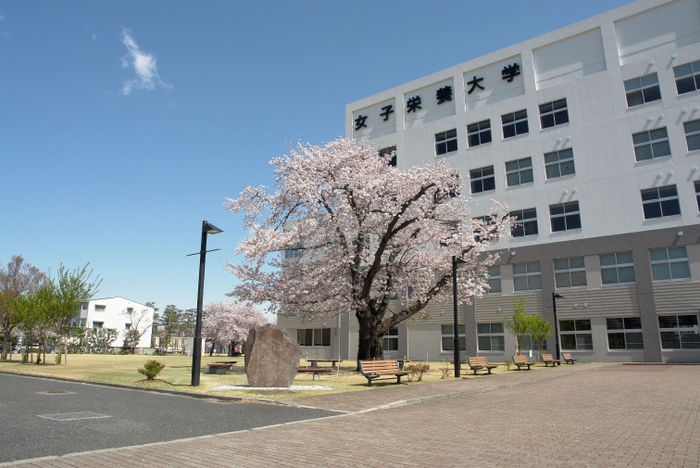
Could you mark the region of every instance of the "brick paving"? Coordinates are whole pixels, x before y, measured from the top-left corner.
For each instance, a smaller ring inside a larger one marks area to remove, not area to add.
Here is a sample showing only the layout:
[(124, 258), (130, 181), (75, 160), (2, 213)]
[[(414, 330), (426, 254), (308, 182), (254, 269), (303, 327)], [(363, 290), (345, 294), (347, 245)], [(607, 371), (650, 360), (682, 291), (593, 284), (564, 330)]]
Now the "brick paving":
[[(700, 366), (688, 366), (579, 364), (574, 366), (530, 372), (525, 371), (435, 384), (398, 386), (351, 394), (298, 398), (294, 404), (349, 411), (343, 415), (207, 437), (17, 462), (12, 466), (33, 467), (142, 467), (165, 466), (252, 467), (423, 467), (427, 466), (530, 467), (700, 467)], [(388, 409), (370, 411), (378, 406)]]

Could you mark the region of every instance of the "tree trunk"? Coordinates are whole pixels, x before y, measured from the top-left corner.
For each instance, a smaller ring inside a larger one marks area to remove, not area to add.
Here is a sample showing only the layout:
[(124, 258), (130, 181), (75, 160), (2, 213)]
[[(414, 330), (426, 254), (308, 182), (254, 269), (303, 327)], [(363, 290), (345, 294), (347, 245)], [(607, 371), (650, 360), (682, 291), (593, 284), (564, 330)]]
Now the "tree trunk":
[(357, 360), (383, 359), (383, 351), (382, 340), (386, 332), (381, 325), (381, 320), (369, 311), (365, 311), (357, 314), (359, 326), (358, 349)]
[(212, 344), (210, 351), (210, 357), (214, 356), (213, 355), (215, 344), (213, 341)]

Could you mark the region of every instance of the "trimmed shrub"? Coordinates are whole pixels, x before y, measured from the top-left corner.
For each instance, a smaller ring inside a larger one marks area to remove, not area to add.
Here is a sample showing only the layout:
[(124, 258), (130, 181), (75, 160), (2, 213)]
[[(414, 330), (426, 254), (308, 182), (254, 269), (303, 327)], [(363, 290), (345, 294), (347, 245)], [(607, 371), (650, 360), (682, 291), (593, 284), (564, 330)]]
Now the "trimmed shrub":
[(148, 360), (144, 365), (144, 367), (136, 370), (143, 375), (146, 376), (147, 380), (152, 380), (162, 371), (165, 366), (165, 364), (155, 360)]

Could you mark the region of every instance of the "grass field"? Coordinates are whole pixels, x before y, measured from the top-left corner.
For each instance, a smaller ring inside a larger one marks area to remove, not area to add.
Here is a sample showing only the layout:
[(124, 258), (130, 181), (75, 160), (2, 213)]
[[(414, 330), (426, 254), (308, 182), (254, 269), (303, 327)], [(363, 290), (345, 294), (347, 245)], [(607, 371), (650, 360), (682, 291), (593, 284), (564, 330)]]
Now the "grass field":
[[(194, 387), (190, 386), (192, 358), (187, 356), (102, 355), (90, 354), (68, 355), (68, 365), (55, 364), (55, 355), (47, 355), (47, 364), (20, 364), (18, 355), (13, 356), (14, 361), (0, 361), (0, 371), (36, 375), (46, 375), (86, 381), (122, 384), (136, 387), (159, 388), (204, 394), (280, 400), (295, 397), (325, 393), (334, 393), (360, 391), (367, 391), (393, 384), (377, 382), (370, 387), (366, 385), (366, 379), (356, 372), (354, 360), (341, 363), (339, 373), (321, 374), (320, 381), (313, 381), (313, 374), (298, 374), (293, 385), (316, 386), (328, 386), (333, 390), (275, 391), (258, 392), (250, 390), (240, 390), (220, 392), (210, 392), (213, 387), (224, 385), (248, 385), (243, 363), (243, 355), (237, 358), (203, 356), (200, 386)], [(412, 385), (419, 385), (426, 382), (437, 382), (454, 380), (452, 367), (448, 377), (443, 378), (443, 373), (440, 369), (446, 367), (444, 362), (429, 362), (430, 371), (423, 375), (422, 383), (413, 378)], [(149, 382), (136, 370), (150, 359), (154, 359), (167, 365), (154, 381)], [(225, 360), (237, 361), (228, 375), (208, 374), (206, 363)], [(495, 374), (509, 372), (504, 364), (493, 371)], [(463, 367), (461, 375), (472, 378)], [(308, 365), (302, 358), (300, 366)], [(536, 365), (533, 370), (541, 368)], [(402, 381), (407, 381), (405, 376)]]

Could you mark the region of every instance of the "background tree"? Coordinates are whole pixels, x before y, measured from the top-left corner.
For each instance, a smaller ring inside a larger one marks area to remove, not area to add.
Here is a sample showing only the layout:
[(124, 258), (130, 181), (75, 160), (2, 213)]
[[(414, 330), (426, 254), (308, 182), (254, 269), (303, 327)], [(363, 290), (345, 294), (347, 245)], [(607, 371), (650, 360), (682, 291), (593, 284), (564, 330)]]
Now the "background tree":
[(539, 356), (541, 357), (547, 340), (554, 332), (552, 322), (545, 319), (540, 314), (530, 317), (530, 328), (529, 333), (532, 337), (533, 340), (537, 341), (538, 345)]
[(246, 340), (250, 330), (268, 323), (261, 310), (249, 303), (244, 303), (233, 301), (222, 302), (211, 303), (206, 307), (207, 313), (203, 323), (203, 332), (207, 339), (210, 339), (212, 344), (210, 355), (213, 354), (214, 344), (230, 344), (230, 355), (235, 345), (242, 343)]
[(155, 349), (156, 345), (156, 341), (158, 334), (159, 324), (160, 322), (159, 309), (154, 302), (146, 302), (145, 306), (152, 308), (154, 312), (153, 311), (152, 324), (152, 330), (150, 347)]
[(18, 325), (19, 319), (15, 305), (16, 298), (30, 296), (36, 291), (45, 277), (45, 274), (35, 267), (25, 262), (21, 255), (16, 255), (11, 258), (7, 265), (0, 265), (0, 324), (4, 337), (1, 358), (6, 360), (11, 349), (11, 338), (13, 329)]
[(138, 345), (142, 337), (152, 325), (152, 315), (148, 309), (141, 309), (140, 311), (130, 308), (122, 312), (122, 315), (126, 317), (130, 328), (125, 332), (124, 346), (130, 349), (132, 353), (135, 353), (135, 349)]
[[(56, 279), (49, 279), (53, 283), (55, 294), (55, 300), (52, 309), (52, 321), (54, 325), (54, 329), (60, 340), (62, 350), (65, 354), (65, 364), (67, 364), (67, 344), (66, 337), (71, 321), (79, 311), (82, 304), (87, 301), (96, 293), (101, 282), (99, 276), (92, 278), (93, 270), (88, 271), (89, 262), (84, 267), (73, 270), (68, 270), (61, 264), (57, 272)], [(61, 363), (60, 352), (56, 362)]]
[(113, 328), (92, 328), (87, 331), (86, 336), (87, 342), (93, 347), (100, 349), (102, 353), (106, 353), (110, 344), (119, 337), (118, 330)]
[(86, 336), (88, 331), (85, 327), (79, 326), (69, 326), (66, 331), (66, 335), (69, 346), (74, 349), (84, 350), (87, 343)]
[[(388, 164), (392, 154), (380, 157), (369, 144), (358, 145), (349, 140), (339, 139), (324, 146), (300, 145), (287, 156), (273, 160), (275, 189), (249, 187), (236, 199), (227, 199), (228, 210), (233, 213), (243, 210), (246, 229), (251, 233), (236, 249), (245, 258), (241, 264), (228, 263), (228, 269), (241, 280), (230, 295), (242, 301), (269, 304), (269, 311), (298, 316), (304, 319), (331, 318), (342, 312), (353, 312), (359, 324), (358, 360), (383, 357), (382, 338), (391, 328), (413, 316), (426, 317), (425, 307), (432, 302), (451, 302), (451, 257), (456, 256), (465, 262), (458, 271), (458, 296), (461, 304), (483, 294), (488, 268), (496, 259), (484, 251), (485, 247), (503, 234), (506, 218), (504, 208), (495, 204), (488, 219), (480, 220), (470, 219), (468, 197), (459, 197), (462, 181), (457, 171), (441, 161), (401, 172)], [(394, 296), (405, 298), (399, 307), (389, 307)]]
[(530, 334), (531, 326), (531, 317), (526, 315), (525, 310), (526, 305), (525, 300), (522, 298), (518, 300), (513, 299), (514, 311), (510, 321), (506, 315), (506, 327), (516, 339), (516, 351), (517, 355), (521, 355), (522, 349), (521, 337)]
[(177, 308), (177, 306), (171, 304), (166, 306), (161, 316), (161, 322), (167, 342), (166, 347), (170, 345), (173, 337), (179, 336), (181, 316), (183, 312), (182, 309)]
[[(181, 336), (190, 337), (194, 336), (195, 325), (196, 319), (196, 309), (192, 308), (184, 310), (180, 317), (180, 330)], [(203, 312), (203, 320), (204, 318), (204, 310)]]
[(54, 287), (53, 283), (46, 278), (36, 291), (32, 295), (18, 297), (15, 302), (15, 306), (19, 319), (17, 327), (23, 333), (27, 346), (23, 361), (27, 362), (34, 343), (38, 343), (39, 347), (37, 351), (37, 365), (41, 362), (40, 355), (43, 350), (45, 364), (46, 350), (51, 332), (53, 328), (52, 315), (56, 299)]

